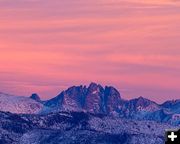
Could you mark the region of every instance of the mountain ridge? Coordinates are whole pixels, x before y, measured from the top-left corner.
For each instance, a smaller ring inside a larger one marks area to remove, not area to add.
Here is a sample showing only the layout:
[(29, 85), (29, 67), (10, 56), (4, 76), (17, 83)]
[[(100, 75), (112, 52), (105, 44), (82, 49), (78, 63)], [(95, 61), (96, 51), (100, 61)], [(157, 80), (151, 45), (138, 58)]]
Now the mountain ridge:
[[(158, 104), (155, 102), (145, 98), (141, 96), (130, 100), (124, 100), (121, 96), (120, 92), (115, 88), (111, 86), (106, 86), (102, 87), (100, 84), (92, 83), (88, 86), (82, 86), (84, 85), (77, 86), (73, 86), (63, 91), (55, 97), (43, 102), (37, 94), (33, 94), (28, 98), (28, 100), (24, 102), (28, 104), (23, 104), (28, 106), (26, 111), (21, 110), (17, 112), (17, 106), (19, 110), (18, 101), (14, 109), (7, 109), (13, 113), (26, 113), (45, 114), (53, 112), (64, 111), (84, 112), (88, 112), (96, 114), (106, 114), (106, 115), (130, 119), (141, 120), (150, 120), (160, 122), (165, 122), (176, 125), (180, 125), (180, 111), (179, 107), (180, 103), (180, 100), (167, 101), (162, 104)], [(34, 103), (38, 105), (39, 108), (37, 112), (34, 109)], [(0, 96), (0, 107), (3, 107), (3, 100)], [(6, 111), (5, 109), (1, 109), (1, 111)], [(16, 98), (12, 96), (12, 100)]]
[(50, 113), (46, 115), (34, 115), (28, 114), (24, 115), (20, 114), (15, 114), (4, 112), (0, 112), (0, 143), (7, 144), (13, 143), (14, 144), (38, 144), (42, 143), (45, 144), (56, 144), (54, 143), (63, 144), (82, 143), (93, 144), (97, 143), (106, 144), (135, 144), (139, 143), (144, 144), (164, 144), (165, 141), (164, 134), (165, 129), (173, 129), (178, 128), (168, 124), (164, 124), (150, 121), (143, 121), (129, 120), (121, 118), (113, 118), (105, 115), (101, 115), (81, 112), (62, 112)]

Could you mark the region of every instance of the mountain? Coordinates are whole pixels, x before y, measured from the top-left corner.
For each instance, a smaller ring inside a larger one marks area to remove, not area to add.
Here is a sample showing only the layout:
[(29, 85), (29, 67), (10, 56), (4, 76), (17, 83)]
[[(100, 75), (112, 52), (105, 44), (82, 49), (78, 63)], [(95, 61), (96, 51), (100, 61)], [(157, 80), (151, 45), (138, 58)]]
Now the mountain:
[(41, 100), (38, 94), (35, 93), (31, 95), (30, 98), (38, 102), (41, 102)]
[(0, 93), (0, 111), (5, 111), (15, 113), (24, 113), (29, 114), (38, 113), (43, 109), (44, 105), (32, 99), (27, 97), (17, 96), (7, 94), (3, 93)]
[(126, 117), (137, 118), (141, 116), (143, 116), (143, 114), (154, 112), (159, 110), (160, 108), (158, 104), (154, 102), (144, 98), (141, 95), (141, 97), (127, 101), (122, 101), (119, 105), (119, 114), (120, 112), (121, 116)]
[(104, 114), (110, 116), (123, 118), (137, 120), (149, 120), (159, 122), (168, 123), (174, 125), (180, 125), (180, 100), (168, 101), (160, 105), (152, 101), (142, 97), (137, 98), (129, 100), (124, 100), (121, 96), (119, 91), (115, 88), (111, 86), (106, 86), (104, 87), (99, 84), (91, 83), (88, 87), (80, 85), (81, 86), (73, 86), (63, 91), (55, 97), (51, 99), (43, 102), (37, 94), (32, 94), (30, 98), (24, 97), (11, 96), (6, 94), (1, 94), (0, 101), (0, 105), (1, 111), (8, 111), (14, 113), (30, 113), (47, 114), (53, 112), (65, 111), (68, 112), (87, 112), (95, 114)]
[(81, 144), (127, 144), (164, 144), (165, 140), (164, 134), (166, 129), (174, 129), (178, 128), (167, 124), (163, 124), (150, 121), (141, 121), (131, 120), (119, 118), (113, 118), (109, 116), (104, 115), (87, 113), (83, 112), (60, 112), (52, 113), (45, 115), (33, 115), (29, 114), (23, 115), (4, 112), (0, 112), (0, 143), (5, 144), (68, 144), (72, 144), (76, 143)]
[(104, 89), (102, 86), (95, 83), (91, 83), (88, 87), (84, 86), (75, 86), (71, 87), (66, 90), (62, 92), (57, 96), (45, 102), (44, 106), (50, 107), (54, 110), (59, 110), (72, 111), (86, 111), (94, 113), (105, 113), (109, 114), (115, 112), (118, 108), (118, 104), (121, 100), (121, 97), (119, 92), (113, 87), (108, 87), (107, 85)]
[(180, 114), (180, 98), (179, 100), (175, 100), (169, 101), (164, 102), (161, 106), (164, 108), (168, 109), (172, 112)]
[(135, 144), (139, 143), (144, 144), (164, 144), (165, 140), (164, 135), (166, 129), (177, 129), (180, 125), (180, 100), (168, 101), (160, 105), (141, 96), (141, 97), (129, 100), (123, 100), (118, 90), (111, 86), (106, 86), (104, 87), (96, 83), (92, 83), (88, 86), (73, 86), (63, 91), (59, 95), (49, 100), (43, 102), (37, 94), (33, 94), (29, 97), (16, 96), (0, 93), (0, 143), (5, 144), (41, 144), (39, 143), (48, 144), (62, 144), (83, 143), (92, 144), (96, 143), (107, 144)]

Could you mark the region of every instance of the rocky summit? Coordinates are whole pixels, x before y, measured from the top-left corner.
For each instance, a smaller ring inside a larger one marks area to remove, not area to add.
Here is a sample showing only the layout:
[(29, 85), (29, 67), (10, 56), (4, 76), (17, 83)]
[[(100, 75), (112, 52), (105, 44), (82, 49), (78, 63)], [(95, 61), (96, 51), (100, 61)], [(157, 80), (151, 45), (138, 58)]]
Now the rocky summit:
[(118, 108), (118, 104), (121, 100), (121, 97), (119, 92), (115, 88), (106, 86), (104, 89), (102, 86), (95, 83), (92, 83), (88, 86), (90, 87), (82, 86), (75, 86), (71, 87), (65, 91), (64, 91), (61, 93), (56, 97), (45, 102), (44, 105), (50, 107), (54, 109), (58, 109), (74, 111), (86, 111), (94, 113), (104, 113), (109, 114), (115, 112)]
[(119, 91), (115, 88), (111, 86), (102, 87), (100, 84), (92, 83), (88, 86), (73, 86), (61, 92), (61, 93), (49, 100), (44, 101), (36, 94), (32, 94), (30, 97), (16, 96), (3, 93), (0, 93), (0, 144), (76, 144), (140, 144), (164, 144), (165, 139), (164, 137), (165, 129), (176, 129), (180, 127), (180, 100), (171, 100), (167, 101), (162, 104), (158, 104), (141, 96), (137, 98), (129, 100), (126, 100), (122, 98)]

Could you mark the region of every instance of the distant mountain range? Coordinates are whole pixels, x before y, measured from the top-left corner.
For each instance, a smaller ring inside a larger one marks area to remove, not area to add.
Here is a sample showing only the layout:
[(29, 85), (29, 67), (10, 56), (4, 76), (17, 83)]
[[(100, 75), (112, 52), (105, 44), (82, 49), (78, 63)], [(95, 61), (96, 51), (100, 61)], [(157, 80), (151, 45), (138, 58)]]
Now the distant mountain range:
[(92, 82), (88, 87), (84, 86), (73, 86), (62, 92), (57, 96), (44, 102), (36, 93), (29, 97), (16, 96), (0, 93), (0, 144), (148, 144), (165, 144), (165, 129), (176, 129), (180, 127), (180, 100), (168, 101), (160, 105), (142, 97), (130, 100), (123, 100), (119, 92), (114, 87), (108, 86), (103, 87), (100, 85)]
[(141, 97), (134, 99), (130, 100), (126, 100), (122, 99), (119, 91), (111, 86), (107, 86), (103, 87), (100, 85), (95, 83), (91, 83), (88, 87), (84, 86), (75, 86), (71, 87), (66, 90), (61, 92), (58, 96), (46, 101), (42, 101), (37, 94), (33, 94), (29, 97), (24, 97), (14, 96), (2, 93), (0, 93), (0, 111), (15, 113), (20, 114), (48, 114), (48, 113), (64, 111), (69, 112), (88, 112), (94, 114), (103, 114), (109, 116), (138, 120), (150, 120), (152, 121), (168, 123), (176, 126), (180, 125), (180, 100), (168, 101), (160, 105), (150, 100)]

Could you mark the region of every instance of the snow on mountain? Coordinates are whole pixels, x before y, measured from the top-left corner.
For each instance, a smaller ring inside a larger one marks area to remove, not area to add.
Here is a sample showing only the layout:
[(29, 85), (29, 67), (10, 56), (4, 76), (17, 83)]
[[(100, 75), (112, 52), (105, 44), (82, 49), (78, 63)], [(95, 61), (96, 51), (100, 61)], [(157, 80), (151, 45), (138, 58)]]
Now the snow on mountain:
[(80, 112), (64, 112), (52, 113), (45, 115), (20, 115), (2, 112), (0, 112), (0, 143), (27, 144), (37, 144), (41, 143), (46, 144), (52, 144), (56, 143), (60, 144), (67, 143), (65, 144), (76, 143), (88, 143), (115, 144), (119, 143), (124, 144), (158, 144), (164, 144), (165, 138), (165, 129), (176, 129), (178, 128), (167, 124), (163, 124), (155, 122), (147, 121), (142, 121), (130, 120), (119, 118), (114, 118), (107, 116), (103, 115)]
[(86, 111), (94, 113), (111, 113), (117, 110), (118, 106), (119, 101), (120, 103), (121, 98), (120, 94), (115, 88), (111, 87), (107, 87), (107, 85), (104, 89), (102, 86), (95, 83), (91, 83), (88, 87), (84, 86), (74, 86), (62, 92), (61, 94), (56, 97), (45, 102), (45, 105), (48, 106), (52, 107), (54, 109), (59, 109), (69, 111)]
[(162, 107), (162, 105), (158, 105), (158, 104), (154, 102), (149, 100), (142, 97), (140, 97), (138, 98), (127, 101), (125, 101), (125, 100), (120, 103), (118, 107), (119, 109), (119, 116), (121, 117), (139, 120), (149, 120), (164, 123), (168, 123), (174, 125), (180, 125), (180, 118), (178, 114), (178, 111), (177, 113), (172, 111), (171, 109), (177, 105), (172, 104), (171, 106), (164, 108), (166, 107)]
[(0, 111), (5, 111), (15, 113), (24, 113), (29, 114), (34, 113), (38, 113), (43, 109), (43, 105), (30, 98), (21, 96), (15, 96), (7, 94), (1, 93), (0, 94)]
[(104, 92), (105, 94), (104, 99), (105, 103), (104, 101), (106, 108), (107, 106), (106, 111), (109, 113), (113, 111), (117, 110), (120, 100), (121, 102), (121, 98), (120, 94), (115, 88), (110, 86), (111, 87), (106, 86)]
[(180, 101), (178, 100), (168, 101), (160, 105), (148, 99), (141, 97), (135, 99), (127, 100), (122, 99), (120, 94), (114, 87), (108, 86), (103, 87), (100, 85), (92, 82), (88, 87), (84, 86), (73, 86), (62, 92), (57, 96), (47, 101), (42, 101), (38, 95), (33, 93), (31, 97), (26, 97), (16, 96), (0, 93), (0, 143), (26, 144), (30, 144), (32, 143), (37, 144), (41, 143), (45, 144), (62, 143), (71, 143), (75, 141), (78, 143), (86, 143), (90, 142), (95, 143), (110, 144), (108, 143), (135, 144), (139, 143), (144, 144), (164, 144), (164, 133), (166, 129), (178, 128), (180, 125)]
[(70, 111), (79, 112), (88, 112), (96, 114), (105, 114), (111, 116), (119, 117), (123, 118), (139, 120), (150, 120), (160, 122), (168, 123), (176, 125), (180, 125), (180, 116), (179, 118), (180, 110), (180, 100), (168, 101), (161, 105), (154, 102), (145, 98), (141, 97), (129, 100), (123, 100), (119, 92), (115, 88), (111, 86), (107, 86), (103, 87), (100, 85), (95, 83), (91, 83), (88, 87), (84, 86), (73, 86), (62, 92), (57, 96), (49, 100), (45, 101), (41, 101), (40, 97), (36, 94), (33, 94), (30, 98), (13, 96), (1, 93), (0, 96), (0, 111), (9, 111), (15, 113), (35, 113), (46, 114), (52, 112), (66, 111), (66, 112)]
[(134, 99), (133, 99), (129, 101), (129, 105), (132, 110), (133, 107), (134, 111), (153, 111), (151, 112), (159, 110), (159, 108), (158, 104), (145, 98), (144, 99), (141, 95), (141, 97)]
[(102, 107), (103, 100), (104, 94), (104, 90), (102, 86), (95, 83), (91, 83), (88, 88), (87, 91), (86, 98), (85, 107), (89, 112), (100, 113), (101, 113), (103, 108)]
[(62, 109), (66, 111), (82, 111), (82, 110), (84, 106), (85, 99), (86, 93), (87, 90), (85, 86), (75, 86), (71, 87), (64, 92), (64, 97), (62, 105)]
[(141, 116), (144, 116), (144, 114), (149, 113), (151, 113), (159, 110), (160, 109), (159, 105), (154, 102), (149, 100), (142, 97), (141, 97), (127, 101), (123, 101), (119, 104), (118, 109), (119, 107), (119, 111), (121, 115), (121, 116), (135, 118), (137, 118)]
[(177, 100), (167, 101), (160, 106), (162, 107), (171, 111), (171, 112), (180, 114), (180, 99)]
[(73, 86), (62, 92), (57, 96), (49, 100), (44, 102), (44, 105), (51, 108), (54, 111), (62, 110), (65, 111), (82, 111), (83, 106), (84, 108), (85, 98), (86, 88), (82, 86)]

